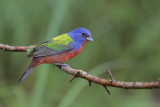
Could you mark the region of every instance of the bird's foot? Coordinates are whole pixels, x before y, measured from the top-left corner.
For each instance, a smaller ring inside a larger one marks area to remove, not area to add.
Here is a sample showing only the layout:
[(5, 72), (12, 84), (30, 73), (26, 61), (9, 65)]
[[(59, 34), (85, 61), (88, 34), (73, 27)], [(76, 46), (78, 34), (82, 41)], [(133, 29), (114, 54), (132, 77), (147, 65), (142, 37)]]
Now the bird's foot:
[(64, 67), (71, 67), (69, 65), (62, 63), (52, 63), (57, 66), (61, 66), (61, 68), (64, 72)]

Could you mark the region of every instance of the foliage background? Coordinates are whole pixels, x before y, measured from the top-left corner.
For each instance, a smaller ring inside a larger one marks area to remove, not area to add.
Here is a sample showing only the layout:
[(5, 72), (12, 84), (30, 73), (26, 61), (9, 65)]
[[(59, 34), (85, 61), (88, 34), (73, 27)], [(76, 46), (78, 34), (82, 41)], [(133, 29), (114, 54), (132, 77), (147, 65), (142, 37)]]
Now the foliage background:
[[(104, 78), (110, 78), (106, 72), (106, 70), (109, 66), (115, 78), (122, 81), (155, 81), (160, 75), (160, 47), (160, 4), (158, 0), (123, 0), (119, 1), (115, 0), (87, 0), (89, 1), (83, 0), (0, 0), (0, 43), (12, 45), (29, 45), (41, 43), (57, 35), (65, 33), (79, 27), (86, 27), (91, 31), (95, 41), (93, 42), (87, 43), (82, 52), (76, 57), (67, 62), (71, 67), (84, 70), (94, 75), (98, 75)], [(88, 107), (90, 106), (95, 107), (99, 106), (118, 107), (160, 107), (160, 93), (159, 89), (147, 90), (127, 90), (115, 88), (110, 88), (111, 92), (111, 96), (109, 96), (103, 87), (99, 85), (93, 84), (90, 88), (87, 81), (78, 78), (71, 83), (69, 83), (69, 78), (73, 77), (61, 71), (52, 65), (42, 65), (35, 69), (25, 80), (22, 84), (18, 85), (17, 82), (20, 77), (27, 68), (31, 60), (26, 58), (26, 53), (11, 52), (7, 52), (0, 50), (0, 107), (54, 107), (52, 106), (61, 107)]]

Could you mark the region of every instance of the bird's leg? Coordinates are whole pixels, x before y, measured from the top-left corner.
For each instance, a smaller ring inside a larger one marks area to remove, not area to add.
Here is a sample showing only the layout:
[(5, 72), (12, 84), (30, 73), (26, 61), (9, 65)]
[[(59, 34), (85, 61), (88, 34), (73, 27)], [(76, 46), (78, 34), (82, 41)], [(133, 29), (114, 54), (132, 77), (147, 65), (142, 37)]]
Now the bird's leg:
[(52, 63), (55, 65), (60, 67), (61, 65), (61, 68), (64, 72), (64, 67), (71, 67), (69, 65), (62, 63)]

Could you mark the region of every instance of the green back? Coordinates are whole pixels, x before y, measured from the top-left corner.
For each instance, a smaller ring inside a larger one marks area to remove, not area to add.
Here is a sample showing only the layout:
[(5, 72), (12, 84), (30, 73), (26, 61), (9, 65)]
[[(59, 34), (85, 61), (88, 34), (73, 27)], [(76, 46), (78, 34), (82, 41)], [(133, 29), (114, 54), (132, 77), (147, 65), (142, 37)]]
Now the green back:
[(75, 43), (71, 37), (66, 34), (62, 34), (64, 35), (60, 35), (56, 37), (55, 37), (50, 40), (43, 43), (34, 48), (33, 49), (28, 56), (29, 57), (36, 57), (47, 56), (59, 54), (65, 52), (67, 52), (73, 49), (74, 49), (75, 45)]
[(47, 44), (46, 43), (46, 47), (56, 50), (60, 50), (65, 49), (68, 44), (72, 41), (74, 40), (69, 36), (67, 34), (63, 34), (63, 35), (58, 36), (54, 38), (52, 38), (51, 42)]

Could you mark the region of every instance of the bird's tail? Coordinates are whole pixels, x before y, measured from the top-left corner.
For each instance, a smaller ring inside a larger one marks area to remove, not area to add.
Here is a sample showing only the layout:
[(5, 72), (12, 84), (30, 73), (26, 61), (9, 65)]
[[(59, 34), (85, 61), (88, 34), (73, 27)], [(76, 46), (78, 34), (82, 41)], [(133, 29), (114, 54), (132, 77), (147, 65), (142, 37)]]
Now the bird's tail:
[(22, 75), (18, 82), (19, 85), (28, 75), (31, 71), (32, 71), (33, 67), (29, 68), (28, 68), (26, 72)]
[(19, 85), (29, 74), (34, 68), (41, 64), (41, 60), (38, 58), (33, 58), (31, 63), (29, 67), (26, 72), (22, 75), (18, 82)]

